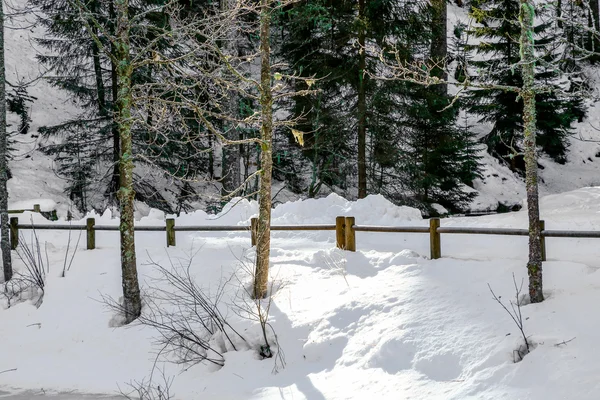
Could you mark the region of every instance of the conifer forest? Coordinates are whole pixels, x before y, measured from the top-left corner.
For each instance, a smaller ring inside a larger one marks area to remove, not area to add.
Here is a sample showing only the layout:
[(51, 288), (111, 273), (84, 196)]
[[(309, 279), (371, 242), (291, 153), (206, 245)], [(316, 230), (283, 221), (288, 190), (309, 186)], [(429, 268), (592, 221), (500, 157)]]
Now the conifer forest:
[[(320, 197), (335, 192), (347, 198), (362, 198), (369, 194), (382, 194), (395, 203), (418, 207), (427, 215), (436, 215), (435, 203), (452, 212), (466, 211), (477, 193), (472, 182), (481, 176), (482, 152), (486, 152), (524, 179), (526, 170), (522, 88), (520, 2), (516, 0), (423, 1), (419, 0), (362, 0), (248, 1), (226, 0), (167, 1), (31, 0), (30, 5), (48, 34), (35, 39), (40, 50), (36, 60), (48, 70), (44, 78), (67, 93), (79, 112), (59, 123), (41, 127), (41, 150), (54, 158), (56, 173), (65, 180), (66, 193), (80, 213), (117, 204), (121, 179), (130, 179), (135, 199), (170, 213), (191, 210), (200, 202), (215, 212), (232, 196), (256, 197), (265, 159), (272, 163), (271, 175), (286, 190), (306, 198)], [(559, 1), (535, 2), (536, 17), (531, 28), (536, 66), (534, 70), (536, 151), (563, 165), (569, 158), (569, 137), (574, 134), (573, 123), (584, 121), (593, 89), (585, 75), (596, 62), (598, 7)], [(22, 117), (18, 131), (28, 131), (27, 106), (33, 101), (23, 85), (8, 94), (8, 108)], [(458, 10), (462, 17), (448, 19), (448, 7)], [(124, 157), (132, 165), (120, 171), (120, 160)], [(269, 55), (269, 69), (261, 69), (265, 54)], [(259, 25), (267, 13), (269, 26)], [(122, 143), (120, 137), (124, 132), (131, 138)]]

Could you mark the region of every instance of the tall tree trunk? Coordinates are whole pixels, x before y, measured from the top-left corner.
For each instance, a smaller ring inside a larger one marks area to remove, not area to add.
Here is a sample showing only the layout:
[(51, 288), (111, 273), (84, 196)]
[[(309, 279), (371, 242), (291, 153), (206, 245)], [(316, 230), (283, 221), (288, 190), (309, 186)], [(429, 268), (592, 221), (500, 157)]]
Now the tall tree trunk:
[(11, 279), (13, 274), (11, 258), (11, 248), (9, 240), (8, 196), (7, 183), (8, 179), (7, 140), (6, 103), (5, 76), (4, 37), (4, 18), (3, 3), (0, 1), (0, 237), (0, 247), (2, 252), (3, 270), (4, 280), (7, 281)]
[(366, 153), (366, 81), (367, 77), (365, 73), (366, 67), (366, 48), (365, 50), (366, 39), (365, 0), (359, 0), (358, 20), (359, 26), (358, 38), (359, 50), (358, 105), (357, 103), (358, 113), (358, 198), (364, 198), (367, 194), (367, 176)]
[(521, 93), (524, 110), (523, 114), (524, 126), (524, 155), (526, 171), (526, 184), (529, 227), (529, 260), (527, 266), (529, 278), (529, 292), (531, 303), (543, 302), (542, 258), (540, 226), (538, 184), (537, 158), (536, 153), (536, 106), (534, 81), (535, 73), (534, 33), (533, 26), (535, 12), (532, 0), (521, 0), (519, 20), (521, 25), (520, 44), (520, 55), (522, 68), (523, 82)]
[(270, 38), (271, 0), (261, 0), (260, 31), (261, 77), (260, 97), (261, 111), (261, 166), (259, 196), (259, 210), (256, 252), (256, 265), (253, 295), (258, 299), (266, 297), (268, 290), (268, 279), (270, 252), (270, 232), (272, 199), (271, 198), (272, 166), (273, 105), (273, 97), (271, 81)]
[(132, 123), (131, 113), (132, 101), (131, 79), (133, 70), (130, 58), (129, 19), (128, 14), (128, 0), (115, 0), (117, 19), (117, 24), (115, 50), (115, 56), (117, 63), (117, 80), (118, 92), (116, 106), (117, 110), (116, 117), (116, 124), (118, 128), (120, 139), (120, 187), (117, 194), (120, 204), (121, 265), (122, 269), (123, 303), (126, 325), (136, 319), (141, 314), (141, 303), (136, 264), (134, 225), (134, 201), (135, 193), (133, 189), (133, 170), (132, 135), (131, 131)]
[[(100, 116), (104, 117), (108, 115), (108, 111), (106, 107), (106, 91), (105, 89), (102, 71), (100, 54), (100, 50), (95, 40), (92, 40), (92, 55), (95, 77), (97, 94), (98, 106)], [(99, 11), (99, 5), (97, 1), (94, 1), (90, 7), (92, 12), (96, 15)], [(91, 24), (92, 28), (92, 34), (98, 38), (98, 31), (95, 25)]]
[[(118, 91), (118, 86), (117, 67), (114, 61), (111, 60), (111, 87), (113, 106), (112, 129), (111, 128), (113, 143), (113, 169), (107, 191), (109, 202), (114, 203), (116, 199), (116, 193), (118, 192), (120, 184), (120, 169), (119, 162), (121, 154), (120, 143), (120, 136), (118, 127), (115, 120), (115, 114), (117, 113)], [(111, 21), (116, 21), (116, 14), (113, 0), (110, 0), (109, 7), (109, 17)], [(116, 50), (114, 44), (111, 44), (111, 53), (116, 55)], [(116, 35), (116, 27), (114, 32)]]
[[(431, 0), (432, 14), (432, 34), (430, 50), (430, 56), (433, 64), (432, 75), (446, 81), (448, 76), (444, 66), (447, 56), (447, 5), (446, 0)], [(444, 83), (433, 86), (433, 90), (441, 96), (447, 97), (447, 84)]]
[[(240, 146), (235, 145), (233, 146), (224, 146), (222, 154), (222, 171), (221, 175), (222, 189), (222, 196), (226, 196), (241, 185), (241, 170), (240, 161), (241, 155)], [(238, 48), (237, 31), (232, 29), (227, 37), (224, 48), (225, 54), (238, 56)], [(226, 107), (229, 114), (233, 117), (237, 117), (239, 113), (238, 110), (238, 95), (233, 91), (229, 91)], [(235, 140), (239, 139), (238, 129), (231, 123), (225, 122), (225, 132), (228, 139)], [(221, 11), (226, 12), (234, 5), (232, 0), (221, 0)]]
[(594, 63), (599, 60), (598, 52), (600, 52), (600, 41), (598, 40), (598, 36), (595, 32), (600, 32), (600, 13), (599, 0), (590, 0), (589, 7), (590, 5), (591, 12), (589, 24), (591, 29), (595, 31), (589, 33), (589, 43), (590, 48), (594, 53), (590, 59)]

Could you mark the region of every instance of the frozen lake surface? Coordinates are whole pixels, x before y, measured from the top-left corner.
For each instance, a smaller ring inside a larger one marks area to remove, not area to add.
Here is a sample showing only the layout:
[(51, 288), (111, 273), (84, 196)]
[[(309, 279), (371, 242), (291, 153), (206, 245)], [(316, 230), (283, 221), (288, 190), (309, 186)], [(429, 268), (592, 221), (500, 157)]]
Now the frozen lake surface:
[(43, 399), (50, 400), (122, 400), (125, 398), (121, 396), (107, 395), (74, 394), (72, 393), (48, 393), (29, 391), (17, 393), (11, 393), (0, 389), (0, 400), (39, 400)]

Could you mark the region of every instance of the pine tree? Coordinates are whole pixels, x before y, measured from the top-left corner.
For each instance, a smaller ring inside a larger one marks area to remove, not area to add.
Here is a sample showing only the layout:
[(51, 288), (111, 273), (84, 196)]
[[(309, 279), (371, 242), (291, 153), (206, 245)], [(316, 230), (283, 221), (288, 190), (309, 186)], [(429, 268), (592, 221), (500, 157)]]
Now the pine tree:
[[(118, 131), (115, 120), (117, 93), (117, 65), (100, 50), (101, 45), (116, 51), (107, 37), (116, 33), (116, 3), (111, 0), (105, 8), (97, 1), (86, 2), (91, 33), (82, 34), (79, 13), (72, 0), (32, 0), (42, 11), (40, 21), (52, 35), (38, 39), (42, 45), (51, 51), (38, 59), (54, 71), (49, 81), (56, 86), (69, 92), (74, 103), (82, 109), (81, 114), (54, 126), (43, 127), (39, 130), (48, 141), (43, 150), (57, 159), (57, 172), (68, 180), (67, 191), (78, 208), (85, 210), (115, 202), (120, 180), (118, 162), (121, 151)], [(184, 134), (182, 130), (198, 128), (198, 121), (187, 120), (188, 128), (182, 129), (182, 125), (173, 125), (172, 130), (157, 131), (153, 128), (154, 120), (151, 93), (147, 93), (144, 101), (135, 104), (135, 114), (145, 120), (145, 124), (140, 124), (132, 128), (133, 146), (137, 153), (146, 155), (136, 160), (137, 166), (146, 163), (151, 168), (162, 170), (170, 177), (191, 179), (208, 168), (207, 161), (212, 154), (206, 141), (194, 144), (205, 152), (194, 152), (193, 157), (180, 139)], [(155, 48), (175, 45), (158, 37), (168, 26), (168, 17), (160, 8), (161, 0), (139, 0), (129, 5), (130, 15), (144, 15), (143, 19), (132, 26), (132, 54), (146, 48), (151, 42)], [(137, 199), (168, 212), (174, 212), (173, 206), (153, 187), (154, 183), (136, 176), (135, 182)], [(132, 79), (134, 85), (151, 84), (159, 74), (150, 64), (135, 69)], [(207, 0), (184, 6), (180, 12), (185, 15), (199, 12), (211, 2)], [(97, 36), (99, 41), (94, 41), (91, 36)], [(182, 183), (189, 190), (191, 185)]]
[[(524, 171), (524, 163), (522, 154), (523, 110), (522, 96), (513, 91), (502, 90), (500, 86), (521, 87), (523, 83), (522, 72), (517, 66), (520, 60), (519, 43), (514, 40), (520, 35), (520, 27), (514, 22), (518, 20), (520, 5), (519, 0), (479, 0), (473, 2), (472, 13), (478, 24), (468, 32), (480, 42), (475, 45), (466, 45), (467, 50), (484, 58), (471, 61), (477, 75), (472, 80), (483, 85), (489, 84), (497, 86), (489, 89), (471, 89), (466, 103), (470, 112), (482, 116), (481, 121), (493, 124), (492, 131), (483, 138), (490, 153), (496, 157), (505, 160), (513, 170)], [(572, 122), (583, 117), (585, 111), (581, 99), (557, 95), (561, 88), (559, 84), (560, 70), (556, 68), (558, 55), (552, 47), (554, 38), (550, 31), (550, 23), (540, 23), (533, 28), (536, 39), (536, 53), (545, 55), (538, 63), (535, 73), (536, 83), (546, 85), (547, 91), (536, 93), (536, 112), (538, 116), (537, 133), (537, 145), (558, 163), (566, 162), (568, 142), (567, 138), (571, 133)]]
[[(383, 64), (374, 49), (381, 49), (383, 55), (394, 44), (398, 45), (400, 58), (410, 60), (421, 54), (430, 54), (432, 46), (443, 53), (447, 46), (445, 40), (432, 43), (432, 37), (445, 38), (445, 30), (435, 36), (433, 31), (445, 20), (445, 6), (434, 16), (435, 7), (423, 8), (423, 3), (383, 1), (364, 3), (364, 11), (356, 1), (311, 1), (300, 3), (287, 11), (283, 32), (282, 56), (296, 69), (319, 78), (316, 84), (320, 91), (317, 98), (302, 97), (293, 100), (294, 115), (304, 117), (305, 145), (304, 153), (313, 166), (313, 176), (309, 189), (322, 183), (343, 187), (356, 149), (363, 146), (361, 137), (363, 122), (366, 129), (366, 169), (369, 192), (383, 193), (399, 202), (415, 201), (409, 197), (416, 197), (418, 202), (440, 201), (455, 208), (463, 205), (471, 195), (466, 195), (461, 188), (463, 183), (470, 183), (477, 174), (477, 158), (470, 158), (474, 153), (463, 149), (472, 148), (472, 139), (467, 138), (454, 127), (456, 109), (439, 113), (450, 101), (442, 99), (433, 105), (435, 97), (447, 98), (444, 86), (428, 92), (403, 83), (368, 78), (380, 72)], [(364, 33), (366, 46), (364, 61), (358, 43)], [(445, 160), (462, 160), (467, 153), (469, 161), (460, 165)], [(365, 193), (359, 182), (359, 196)], [(436, 165), (431, 164), (435, 160), (443, 160)]]

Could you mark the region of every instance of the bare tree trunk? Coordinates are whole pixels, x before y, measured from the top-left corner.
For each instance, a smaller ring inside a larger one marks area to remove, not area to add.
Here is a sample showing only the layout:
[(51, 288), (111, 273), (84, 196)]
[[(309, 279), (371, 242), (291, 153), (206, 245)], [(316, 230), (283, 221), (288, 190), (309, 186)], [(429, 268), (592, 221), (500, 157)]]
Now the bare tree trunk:
[(592, 28), (594, 32), (589, 33), (590, 51), (591, 49), (594, 53), (591, 58), (592, 62), (597, 62), (600, 57), (598, 56), (598, 52), (600, 52), (600, 42), (596, 33), (600, 31), (600, 13), (599, 0), (590, 0), (589, 4), (591, 11), (590, 17), (591, 21), (589, 21), (590, 28)]
[[(115, 119), (116, 118), (113, 114), (112, 128), (113, 150), (113, 171), (111, 175), (111, 180), (108, 186), (107, 191), (109, 202), (113, 203), (120, 184), (119, 161), (121, 156), (120, 143), (120, 134)], [(117, 112), (118, 91), (117, 76), (117, 67), (114, 61), (111, 60), (111, 88), (113, 104), (113, 110), (116, 115)], [(116, 21), (116, 15), (113, 1), (111, 0), (109, 6), (109, 17), (111, 21)], [(116, 51), (115, 46), (111, 44), (111, 53), (115, 55)]]
[(141, 303), (136, 264), (134, 225), (134, 201), (135, 193), (133, 189), (133, 170), (132, 135), (131, 131), (132, 123), (131, 113), (132, 103), (131, 79), (133, 70), (130, 58), (129, 22), (128, 13), (128, 0), (115, 0), (117, 20), (115, 51), (114, 55), (117, 62), (117, 78), (118, 92), (116, 106), (117, 110), (116, 117), (116, 124), (118, 128), (120, 139), (120, 187), (117, 194), (120, 204), (120, 214), (121, 262), (122, 271), (123, 303), (126, 325), (136, 319), (141, 313)]
[(2, 251), (3, 271), (5, 281), (11, 280), (13, 274), (11, 256), (11, 248), (9, 238), (8, 197), (7, 183), (8, 179), (7, 138), (6, 105), (5, 74), (4, 39), (4, 14), (2, 1), (0, 4), (0, 231), (1, 235), (0, 246)]
[(359, 49), (358, 105), (357, 103), (358, 113), (358, 198), (365, 198), (367, 194), (366, 137), (366, 86), (365, 81), (367, 77), (365, 73), (366, 67), (366, 54), (365, 47), (366, 41), (365, 20), (365, 0), (359, 0), (359, 9), (358, 13), (359, 25), (358, 41)]
[[(222, 189), (222, 195), (226, 196), (241, 185), (241, 167), (240, 163), (241, 155), (240, 146), (235, 145), (233, 146), (224, 146), (222, 154), (222, 171), (221, 175)], [(238, 36), (236, 30), (231, 29), (225, 44), (225, 54), (234, 56), (238, 56)], [(236, 116), (239, 114), (238, 105), (239, 98), (236, 92), (230, 90), (226, 106), (231, 116)], [(237, 128), (226, 122), (225, 131), (228, 139), (235, 140), (239, 140), (239, 134)], [(226, 12), (235, 6), (235, 2), (231, 0), (221, 0), (221, 11)]]
[[(103, 117), (107, 115), (108, 111), (106, 108), (106, 91), (105, 89), (102, 71), (100, 54), (100, 50), (95, 40), (92, 40), (92, 55), (95, 77), (97, 94), (99, 113)], [(94, 15), (98, 13), (99, 9), (99, 5), (97, 1), (94, 1), (90, 7)], [(92, 34), (98, 38), (98, 29), (92, 24)]]
[[(446, 0), (432, 0), (431, 5), (433, 13), (432, 22), (432, 36), (430, 50), (430, 56), (434, 66), (432, 71), (432, 75), (446, 81), (448, 77), (446, 69), (444, 65), (447, 55), (447, 4)], [(441, 83), (433, 87), (433, 90), (440, 95), (446, 97), (447, 95), (447, 83)]]
[(260, 94), (261, 114), (261, 166), (259, 196), (259, 210), (256, 252), (256, 268), (253, 295), (258, 299), (266, 297), (268, 289), (268, 281), (270, 250), (270, 233), (271, 215), (272, 151), (273, 117), (273, 96), (271, 83), (270, 36), (271, 0), (261, 0), (260, 30), (261, 78)]
[(529, 278), (529, 291), (531, 303), (543, 302), (542, 259), (539, 207), (537, 159), (536, 152), (536, 106), (534, 82), (535, 72), (534, 34), (533, 25), (535, 11), (531, 0), (521, 0), (519, 21), (521, 25), (520, 46), (521, 63), (523, 78), (523, 85), (521, 91), (524, 109), (523, 115), (524, 123), (524, 155), (526, 170), (526, 184), (529, 225), (529, 260), (527, 265)]

